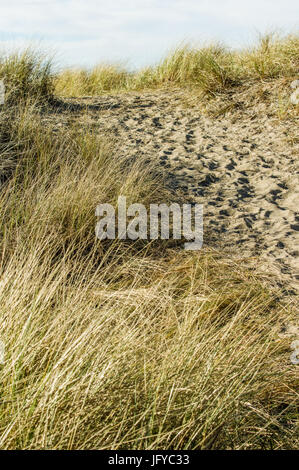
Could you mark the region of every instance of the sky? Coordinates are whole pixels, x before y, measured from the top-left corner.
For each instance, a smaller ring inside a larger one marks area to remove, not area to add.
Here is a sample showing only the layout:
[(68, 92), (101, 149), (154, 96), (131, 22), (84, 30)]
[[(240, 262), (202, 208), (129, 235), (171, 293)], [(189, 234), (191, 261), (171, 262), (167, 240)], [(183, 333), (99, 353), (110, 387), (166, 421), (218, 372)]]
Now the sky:
[(218, 41), (222, 42), (232, 47), (240, 47), (254, 42), (259, 34), (271, 31), (298, 32), (299, 26), (299, 0), (294, 0), (0, 0), (0, 50), (23, 47), (30, 43), (37, 44), (43, 49), (56, 54), (56, 62), (60, 67), (76, 65), (90, 66), (103, 62), (107, 63), (119, 62), (133, 69), (156, 63), (174, 46), (183, 42), (189, 42), (197, 44)]

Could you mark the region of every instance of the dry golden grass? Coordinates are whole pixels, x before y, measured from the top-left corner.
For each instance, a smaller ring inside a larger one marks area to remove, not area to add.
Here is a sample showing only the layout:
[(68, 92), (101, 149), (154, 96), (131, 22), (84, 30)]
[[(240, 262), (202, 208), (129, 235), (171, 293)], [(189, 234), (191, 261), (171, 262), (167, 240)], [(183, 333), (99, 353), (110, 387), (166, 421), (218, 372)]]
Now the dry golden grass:
[(163, 176), (153, 164), (118, 157), (111, 142), (91, 132), (83, 132), (76, 124), (59, 129), (45, 120), (46, 111), (27, 101), (27, 93), (18, 107), (7, 103), (0, 112), (1, 158), (0, 227), (1, 271), (0, 292), (0, 333), (5, 345), (5, 362), (0, 368), (0, 448), (5, 449), (266, 449), (297, 448), (299, 439), (295, 432), (298, 401), (294, 368), (289, 362), (288, 341), (278, 337), (279, 325), (292, 319), (293, 312), (280, 304), (275, 296), (253, 272), (211, 250), (191, 254), (171, 247), (165, 242), (100, 242), (95, 239), (95, 207), (100, 202), (116, 203), (118, 195), (127, 195), (130, 202), (148, 203), (173, 200), (173, 196), (163, 185)]
[(82, 69), (69, 69), (62, 72), (56, 79), (56, 92), (58, 95), (75, 96), (79, 96), (88, 95), (92, 96), (110, 92), (116, 92), (126, 89), (129, 79), (129, 75), (127, 71), (121, 67), (113, 65), (105, 65), (103, 64), (95, 67), (90, 71)]
[(51, 60), (42, 53), (31, 48), (25, 50), (4, 56), (0, 56), (0, 79), (4, 80), (6, 97), (5, 98), (6, 102), (16, 105), (20, 101), (28, 100), (43, 103), (47, 102), (53, 98), (54, 88), (54, 76), (51, 69)]

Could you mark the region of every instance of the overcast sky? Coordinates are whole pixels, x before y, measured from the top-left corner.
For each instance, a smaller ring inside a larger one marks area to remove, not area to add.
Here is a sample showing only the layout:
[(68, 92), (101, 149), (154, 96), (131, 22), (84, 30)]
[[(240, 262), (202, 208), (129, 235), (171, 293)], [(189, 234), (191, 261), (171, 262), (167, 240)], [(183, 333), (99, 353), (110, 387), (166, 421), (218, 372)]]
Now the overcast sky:
[(160, 59), (171, 47), (183, 41), (203, 41), (220, 40), (231, 46), (236, 47), (253, 42), (259, 32), (265, 32), (273, 29), (288, 32), (297, 32), (299, 24), (299, 0), (293, 0), (0, 0), (0, 45), (1, 49), (33, 42), (41, 41), (42, 47), (57, 51), (57, 61), (62, 65), (91, 65), (101, 62), (121, 61), (134, 68), (154, 63)]

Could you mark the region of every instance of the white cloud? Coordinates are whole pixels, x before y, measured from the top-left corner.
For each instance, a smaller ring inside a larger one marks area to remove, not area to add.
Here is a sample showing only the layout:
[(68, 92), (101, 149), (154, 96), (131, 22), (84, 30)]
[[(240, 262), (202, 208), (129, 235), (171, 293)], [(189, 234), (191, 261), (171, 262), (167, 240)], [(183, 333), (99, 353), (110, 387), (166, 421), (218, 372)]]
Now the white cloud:
[(54, 46), (60, 53), (61, 60), (65, 63), (89, 64), (104, 60), (132, 59), (132, 65), (142, 65), (159, 59), (165, 50), (183, 40), (218, 39), (232, 45), (243, 43), (257, 31), (263, 31), (276, 28), (289, 31), (295, 29), (298, 16), (298, 0), (213, 0), (111, 0), (109, 4), (108, 0), (11, 0), (0, 5), (0, 44), (6, 45), (13, 40), (18, 44), (23, 40), (43, 39), (45, 46)]

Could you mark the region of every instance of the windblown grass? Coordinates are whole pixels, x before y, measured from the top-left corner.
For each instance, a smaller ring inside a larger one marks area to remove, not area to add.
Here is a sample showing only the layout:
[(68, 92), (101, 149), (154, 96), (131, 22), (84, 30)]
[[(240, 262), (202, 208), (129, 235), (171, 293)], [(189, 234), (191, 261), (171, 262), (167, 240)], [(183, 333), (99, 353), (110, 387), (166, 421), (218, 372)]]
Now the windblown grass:
[(47, 102), (53, 98), (54, 88), (54, 75), (52, 72), (52, 63), (46, 56), (39, 52), (32, 49), (27, 49), (24, 51), (0, 56), (0, 79), (4, 80), (6, 92), (6, 102), (16, 105), (19, 101), (29, 100), (37, 102)]
[(186, 46), (176, 50), (172, 53), (157, 67), (156, 72), (159, 83), (173, 83), (181, 86), (192, 85), (198, 87), (205, 93), (210, 93), (222, 91), (235, 82), (231, 70), (231, 55), (224, 47), (218, 46), (204, 47), (200, 49), (196, 49)]
[(92, 70), (76, 69), (69, 69), (61, 72), (56, 82), (56, 92), (58, 95), (71, 96), (97, 95), (105, 93), (121, 91), (126, 89), (129, 81), (130, 75), (126, 70), (119, 66), (102, 64), (91, 69)]

